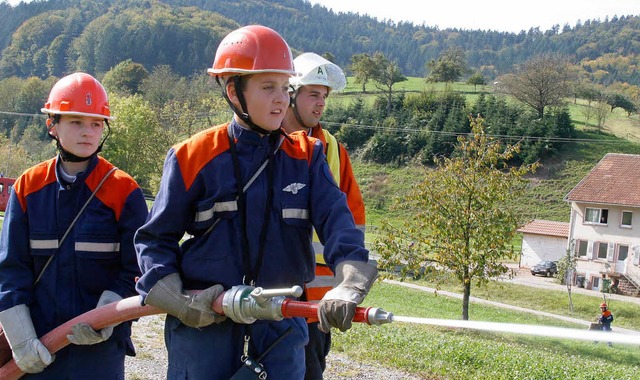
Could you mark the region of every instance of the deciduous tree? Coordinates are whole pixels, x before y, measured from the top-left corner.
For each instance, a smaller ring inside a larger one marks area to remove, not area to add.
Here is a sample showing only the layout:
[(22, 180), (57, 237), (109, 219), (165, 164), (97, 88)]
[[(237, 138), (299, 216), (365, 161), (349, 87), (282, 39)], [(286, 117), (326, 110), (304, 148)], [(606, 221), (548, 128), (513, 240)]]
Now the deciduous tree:
[(527, 61), (513, 73), (498, 78), (498, 91), (512, 96), (521, 102), (531, 107), (538, 113), (538, 117), (542, 119), (546, 107), (561, 105), (565, 99), (572, 95), (572, 74), (570, 62), (563, 56), (556, 54), (541, 54)]
[(107, 141), (103, 154), (112, 163), (132, 175), (144, 189), (153, 193), (157, 190), (162, 171), (162, 167), (166, 153), (170, 147), (178, 139), (171, 133), (163, 129), (155, 111), (139, 94), (127, 97), (109, 96), (113, 114), (117, 115), (117, 119), (113, 121), (111, 135)]
[(464, 51), (458, 47), (452, 47), (445, 51), (437, 60), (433, 60), (427, 63), (427, 68), (430, 74), (426, 77), (427, 82), (442, 82), (451, 83), (458, 80), (467, 70), (467, 65)]
[(352, 72), (355, 78), (355, 84), (362, 84), (362, 92), (366, 94), (366, 85), (373, 76), (376, 70), (373, 59), (371, 56), (365, 53), (360, 54), (356, 54), (351, 57), (351, 64), (349, 68)]
[(467, 81), (467, 84), (474, 85), (474, 92), (478, 91), (477, 90), (477, 86), (479, 85), (483, 86), (487, 84), (484, 77), (481, 73), (477, 72), (471, 76)]
[(389, 60), (382, 52), (376, 52), (373, 58), (373, 62), (375, 69), (371, 77), (379, 84), (375, 86), (384, 92), (387, 100), (386, 116), (391, 116), (391, 108), (393, 93), (393, 86), (397, 83), (407, 81), (407, 79), (402, 73), (400, 68), (396, 62)]
[(437, 167), (426, 172), (424, 178), (410, 195), (399, 202), (398, 206), (407, 212), (405, 225), (397, 227), (384, 223), (380, 236), (375, 243), (375, 250), (381, 257), (378, 264), (389, 271), (401, 266), (403, 276), (435, 275), (444, 271), (453, 274), (463, 287), (462, 319), (469, 319), (469, 302), (473, 280), (481, 287), (491, 278), (507, 273), (508, 269), (502, 262), (515, 258), (517, 253), (509, 248), (521, 221), (512, 201), (525, 190), (526, 180), (522, 177), (535, 169), (536, 165), (508, 166), (508, 162), (519, 149), (519, 145), (507, 146), (485, 135), (482, 118), (472, 119), (472, 133), (468, 136), (459, 136), (454, 156), (437, 161)]
[(149, 75), (149, 74), (142, 64), (133, 62), (130, 58), (119, 63), (106, 73), (102, 81), (102, 83), (109, 92), (116, 92), (124, 96), (138, 93), (142, 83)]

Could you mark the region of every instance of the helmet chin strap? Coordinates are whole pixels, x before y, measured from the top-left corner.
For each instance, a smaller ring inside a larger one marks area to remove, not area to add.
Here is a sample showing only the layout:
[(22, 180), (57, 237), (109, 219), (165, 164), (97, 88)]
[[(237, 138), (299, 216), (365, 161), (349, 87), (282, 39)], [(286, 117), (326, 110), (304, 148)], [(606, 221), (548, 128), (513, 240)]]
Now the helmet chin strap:
[[(242, 109), (238, 109), (229, 98), (226, 90), (226, 86), (220, 86), (223, 87), (223, 96), (226, 101), (235, 114), (239, 116), (249, 127), (253, 131), (263, 135), (269, 135), (275, 132), (280, 133), (278, 130), (270, 131), (263, 128), (259, 126), (252, 121), (247, 109), (246, 102), (242, 89), (241, 79), (239, 75), (235, 75), (227, 81), (227, 85), (232, 79), (233, 81), (234, 88)], [(219, 77), (216, 77), (216, 81), (220, 84)]]
[(310, 129), (314, 127), (316, 126), (307, 126), (302, 119), (297, 108), (296, 98), (297, 92), (295, 89), (294, 94), (294, 95), (290, 97), (290, 106), (297, 121), (303, 128)]
[[(104, 120), (107, 126), (107, 135), (104, 137), (96, 151), (90, 155), (86, 157), (81, 157), (73, 154), (62, 147), (58, 138), (50, 133), (48, 133), (48, 136), (56, 141), (56, 146), (60, 154), (61, 159), (66, 162), (84, 162), (89, 160), (95, 156), (102, 151), (103, 145), (109, 136), (111, 131), (109, 123), (107, 119)], [(58, 121), (60, 117), (58, 114), (53, 117), (53, 122), (49, 126), (49, 132), (53, 127)]]

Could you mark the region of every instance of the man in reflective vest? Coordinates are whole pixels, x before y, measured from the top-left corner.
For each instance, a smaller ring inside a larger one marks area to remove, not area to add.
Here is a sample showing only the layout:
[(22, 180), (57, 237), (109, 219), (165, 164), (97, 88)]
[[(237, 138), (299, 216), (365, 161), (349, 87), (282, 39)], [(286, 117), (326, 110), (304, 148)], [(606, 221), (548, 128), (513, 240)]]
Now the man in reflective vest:
[[(292, 90), (291, 103), (282, 126), (288, 133), (303, 132), (322, 141), (329, 166), (333, 176), (340, 189), (346, 194), (348, 206), (354, 218), (355, 223), (364, 233), (365, 225), (365, 213), (364, 202), (353, 172), (347, 150), (327, 130), (323, 129), (319, 121), (324, 111), (326, 99), (331, 91), (341, 91), (346, 85), (346, 78), (342, 70), (336, 65), (314, 53), (303, 53), (294, 60), (294, 66), (299, 75), (290, 79)], [(331, 339), (330, 333), (325, 333), (319, 330), (317, 320), (309, 320), (309, 343), (305, 348), (306, 370), (305, 379), (321, 379), (326, 365), (325, 358), (329, 351)], [(323, 259), (323, 247), (314, 233), (313, 244), (316, 260), (316, 268), (315, 279), (305, 285), (305, 296), (308, 301), (319, 301), (332, 287), (334, 275)]]

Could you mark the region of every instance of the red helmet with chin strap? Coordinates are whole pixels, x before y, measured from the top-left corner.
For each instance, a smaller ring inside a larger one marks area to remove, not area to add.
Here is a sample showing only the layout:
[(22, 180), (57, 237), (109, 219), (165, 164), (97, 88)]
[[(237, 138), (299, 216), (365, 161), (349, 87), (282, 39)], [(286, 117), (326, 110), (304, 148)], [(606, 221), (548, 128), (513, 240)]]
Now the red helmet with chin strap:
[[(243, 75), (270, 73), (285, 74), (289, 76), (295, 75), (294, 65), (290, 48), (282, 36), (270, 28), (259, 25), (249, 25), (233, 31), (222, 40), (216, 52), (212, 68), (207, 70), (210, 75), (214, 76), (223, 89), (223, 96), (235, 114), (239, 117), (253, 130), (261, 134), (268, 134), (275, 131), (269, 131), (254, 123), (249, 114), (241, 83)], [(230, 100), (226, 87), (229, 83), (233, 85), (239, 102), (239, 107)], [(221, 84), (221, 78), (225, 83)]]
[[(102, 150), (103, 145), (110, 133), (109, 120), (113, 120), (110, 111), (107, 92), (99, 81), (92, 76), (82, 72), (76, 72), (60, 79), (52, 88), (47, 101), (41, 111), (49, 116), (46, 122), (49, 137), (55, 140), (63, 161), (76, 162), (83, 162), (90, 159)], [(64, 148), (57, 135), (52, 134), (53, 127), (59, 122), (60, 115), (72, 115), (104, 119), (107, 127), (107, 132), (95, 152), (88, 156), (77, 156)]]
[(51, 90), (47, 101), (41, 111), (46, 114), (63, 115), (71, 115), (88, 116), (102, 118), (109, 120), (113, 119), (110, 113), (109, 103), (107, 94), (101, 83), (91, 75), (82, 72), (78, 72), (66, 76), (62, 78), (55, 84)]
[(249, 25), (231, 32), (222, 40), (216, 52), (212, 68), (208, 69), (208, 73), (213, 76), (239, 75), (261, 73), (282, 73), (290, 75), (296, 75), (290, 48), (282, 36), (272, 29), (259, 25)]
[(603, 302), (600, 306), (600, 308), (607, 308), (607, 304)]

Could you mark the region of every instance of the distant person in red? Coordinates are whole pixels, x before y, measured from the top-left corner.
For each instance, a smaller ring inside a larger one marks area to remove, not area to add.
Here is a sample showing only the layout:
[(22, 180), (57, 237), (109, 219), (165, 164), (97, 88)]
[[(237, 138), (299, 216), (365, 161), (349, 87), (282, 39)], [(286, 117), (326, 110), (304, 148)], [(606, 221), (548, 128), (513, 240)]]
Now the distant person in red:
[(135, 295), (135, 279), (139, 272), (133, 241), (134, 232), (145, 222), (148, 212), (142, 191), (133, 178), (98, 155), (108, 135), (111, 117), (107, 94), (102, 85), (88, 73), (74, 73), (59, 80), (53, 87), (42, 112), (49, 116), (46, 123), (49, 136), (56, 141), (59, 152), (57, 156), (26, 170), (16, 181), (9, 200), (0, 237), (0, 321), (16, 363), (29, 379), (124, 379), (124, 354), (133, 355), (130, 321), (96, 331), (87, 324), (74, 325), (68, 339), (72, 344), (52, 355), (38, 338), (71, 319), (97, 307)]
[(602, 326), (602, 330), (605, 331), (611, 331), (611, 323), (613, 322), (614, 318), (613, 314), (611, 312), (608, 308), (606, 303), (602, 303), (600, 306), (601, 312), (601, 316), (600, 316), (598, 321)]
[[(603, 302), (600, 306), (601, 311), (601, 315), (598, 320), (598, 321), (601, 325), (602, 332), (603, 331), (611, 331), (611, 323), (613, 322), (614, 318), (614, 317), (610, 310), (608, 310), (607, 304)], [(610, 342), (607, 343), (610, 347), (613, 344)]]

